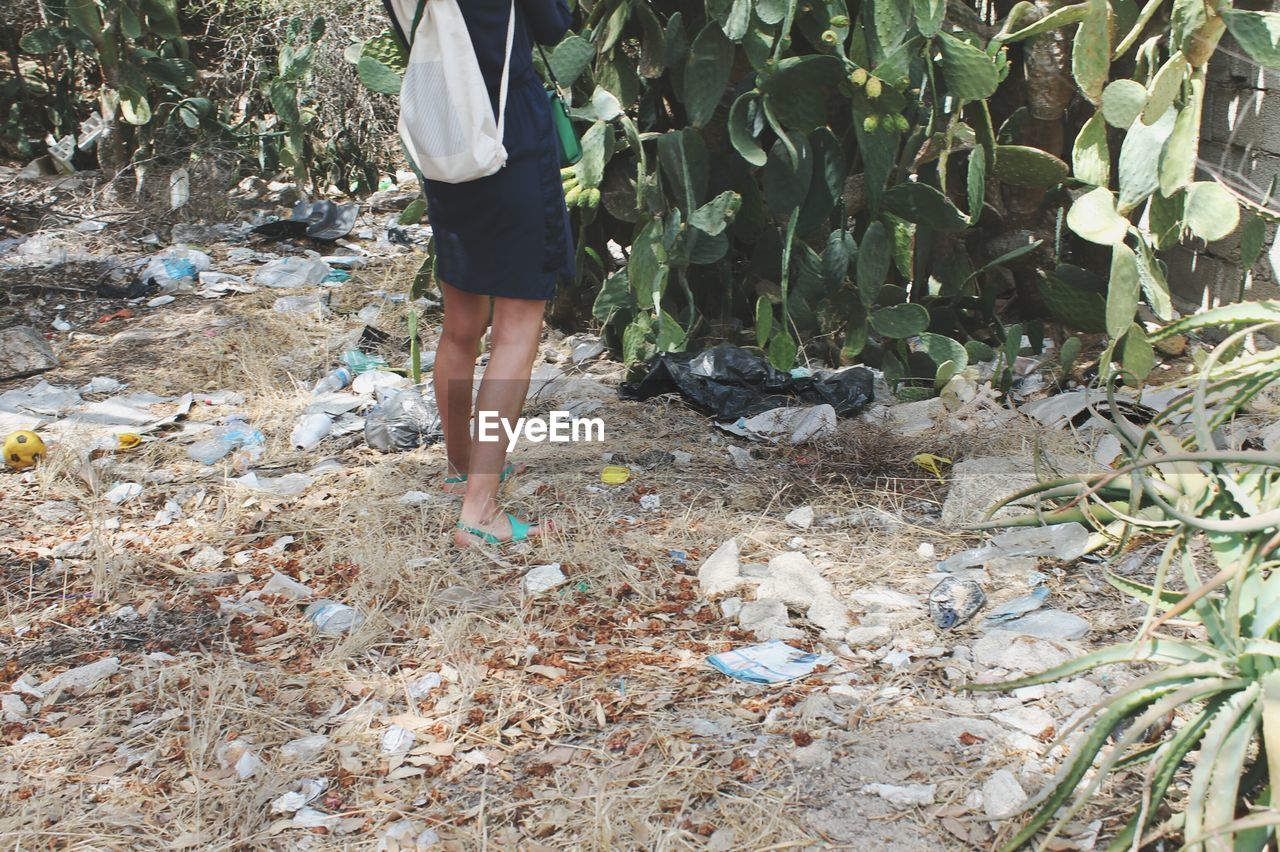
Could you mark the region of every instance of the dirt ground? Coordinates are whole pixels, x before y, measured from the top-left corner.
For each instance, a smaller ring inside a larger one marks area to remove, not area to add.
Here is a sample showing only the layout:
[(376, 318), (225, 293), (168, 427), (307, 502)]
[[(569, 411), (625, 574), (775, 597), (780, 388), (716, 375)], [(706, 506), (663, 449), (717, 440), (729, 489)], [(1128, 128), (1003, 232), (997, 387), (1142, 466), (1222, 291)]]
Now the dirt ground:
[[(1047, 437), (1021, 417), (983, 428), (981, 419), (911, 438), (853, 417), (819, 445), (775, 446), (732, 438), (674, 398), (622, 403), (613, 394), (622, 369), (608, 359), (572, 365), (564, 340), (548, 332), (530, 412), (594, 400), (607, 429), (603, 444), (521, 444), (514, 457), (529, 466), (503, 493), (517, 515), (555, 518), (561, 531), (520, 549), (457, 552), (448, 538), (459, 504), (440, 494), (445, 461), (440, 445), (388, 456), (367, 448), (361, 432), (330, 438), (306, 453), (288, 445), (293, 426), (370, 303), (383, 307), (373, 326), (404, 336), (406, 307), (375, 294), (404, 292), (418, 259), (407, 249), (354, 272), (323, 317), (276, 314), (273, 290), (206, 300), (188, 294), (160, 307), (39, 287), (12, 292), (0, 326), (72, 317), (77, 329), (52, 336), (62, 367), (0, 384), (0, 393), (39, 382), (76, 388), (101, 375), (167, 398), (196, 393), (190, 414), (125, 453), (93, 453), (87, 441), (67, 436), (36, 471), (0, 473), (0, 651), (6, 688), (0, 749), (0, 833), (14, 848), (248, 848), (757, 849), (988, 849), (1016, 829), (1017, 820), (988, 820), (981, 792), (996, 771), (1010, 770), (1028, 794), (1051, 776), (1063, 751), (1054, 738), (1110, 685), (1106, 675), (1009, 694), (964, 692), (965, 682), (1003, 678), (978, 619), (942, 632), (925, 610), (935, 560), (980, 541), (939, 521), (951, 483), (911, 463), (918, 451), (954, 458), (1031, 454)], [(731, 536), (748, 566), (792, 550), (808, 556), (850, 607), (854, 626), (891, 628), (861, 647), (826, 639), (799, 615), (797, 647), (834, 653), (835, 663), (793, 683), (766, 688), (732, 680), (708, 666), (706, 656), (757, 641), (699, 588), (698, 566)], [(1030, 568), (1045, 574), (1056, 607), (1090, 620), (1087, 639), (1055, 645), (1064, 659), (1123, 635), (1141, 613), (1102, 581), (1101, 566), (1040, 561), (986, 577), (991, 606), (1027, 593)], [(266, 454), (251, 467), (266, 477), (310, 472), (314, 480), (299, 497), (281, 498), (239, 485), (232, 461), (205, 467), (185, 455), (196, 425), (219, 420), (240, 411), (266, 436)], [(306, 602), (262, 591), (276, 572), (359, 610), (365, 622), (339, 638), (320, 635), (302, 614)], [(1116, 826), (1102, 798), (1050, 848), (1090, 848)], [(119, 666), (90, 686), (47, 686), (58, 672), (112, 658)], [(542, 594), (522, 591), (528, 569), (557, 562), (568, 582)], [(896, 804), (871, 785), (936, 785), (925, 804)], [(607, 453), (633, 473), (622, 486), (601, 483)], [(141, 496), (117, 505), (104, 496), (121, 481), (141, 484)], [(801, 505), (814, 508), (813, 526), (798, 530), (783, 519)], [(750, 449), (751, 460), (735, 464), (729, 446)], [(213, 248), (215, 268), (237, 271)], [(688, 461), (643, 453), (689, 453)], [(126, 306), (133, 314), (96, 322)]]

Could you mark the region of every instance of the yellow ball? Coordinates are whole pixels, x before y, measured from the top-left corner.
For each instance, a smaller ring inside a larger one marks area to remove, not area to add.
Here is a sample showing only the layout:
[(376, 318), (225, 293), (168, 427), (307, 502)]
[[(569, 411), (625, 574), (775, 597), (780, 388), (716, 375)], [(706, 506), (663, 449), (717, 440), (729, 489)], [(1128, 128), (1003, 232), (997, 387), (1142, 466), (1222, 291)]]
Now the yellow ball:
[(35, 432), (27, 430), (21, 430), (12, 433), (6, 437), (3, 446), (4, 461), (7, 467), (14, 470), (23, 470), (31, 467), (45, 458), (46, 447), (42, 439)]

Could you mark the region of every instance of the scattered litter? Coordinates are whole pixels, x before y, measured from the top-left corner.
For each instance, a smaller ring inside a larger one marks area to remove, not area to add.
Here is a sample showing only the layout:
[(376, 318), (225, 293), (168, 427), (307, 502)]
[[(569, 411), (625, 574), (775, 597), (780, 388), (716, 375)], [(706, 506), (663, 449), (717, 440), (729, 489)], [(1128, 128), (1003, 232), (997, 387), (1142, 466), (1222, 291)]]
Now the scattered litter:
[(255, 283), (272, 288), (296, 288), (320, 284), (330, 272), (329, 266), (323, 259), (316, 257), (284, 257), (269, 262), (256, 271), (253, 279)]
[(213, 465), (233, 451), (242, 451), (246, 457), (252, 461), (257, 459), (262, 455), (265, 439), (261, 432), (251, 428), (244, 418), (237, 416), (231, 416), (224, 426), (216, 428), (209, 437), (196, 442), (188, 448), (187, 453), (193, 459), (207, 465)]
[(316, 446), (331, 433), (335, 422), (331, 416), (323, 412), (318, 412), (306, 415), (298, 422), (290, 436), (290, 442), (293, 447), (304, 450), (309, 450)]
[(1018, 618), (1040, 608), (1048, 598), (1050, 592), (1047, 587), (1040, 586), (1027, 595), (1008, 601), (988, 614), (984, 619), (984, 624), (989, 625), (1001, 624)]
[(223, 769), (232, 769), (240, 780), (248, 779), (263, 768), (263, 763), (253, 750), (252, 744), (242, 739), (236, 739), (219, 746), (216, 751), (216, 757)]
[(289, 474), (279, 477), (265, 477), (251, 471), (245, 475), (229, 480), (250, 490), (266, 493), (281, 498), (291, 498), (296, 497), (305, 492), (314, 482), (314, 477), (306, 474), (296, 473)]
[(565, 583), (569, 579), (564, 575), (559, 562), (545, 565), (539, 565), (529, 570), (525, 575), (523, 581), (523, 587), (526, 594), (537, 594), (557, 587)]
[(924, 784), (894, 785), (878, 783), (864, 785), (861, 789), (861, 793), (876, 795), (898, 808), (921, 807), (933, 804), (935, 799), (937, 784)]
[(276, 313), (287, 314), (321, 314), (328, 308), (328, 293), (310, 293), (303, 295), (282, 297), (275, 300), (273, 304), (273, 309)]
[(163, 295), (179, 292), (192, 292), (198, 275), (210, 269), (212, 265), (210, 257), (203, 252), (178, 245), (152, 257), (141, 273), (141, 278), (145, 283), (157, 286)]
[(411, 731), (399, 725), (392, 724), (383, 734), (381, 741), (382, 750), (384, 754), (403, 754), (412, 748), (416, 740), (416, 735)]
[(709, 597), (733, 591), (743, 585), (739, 557), (739, 547), (735, 537), (723, 542), (704, 562), (698, 569), (698, 577), (701, 594)]
[(324, 779), (302, 779), (298, 784), (298, 790), (278, 796), (272, 803), (271, 808), (272, 813), (292, 813), (299, 810), (325, 792), (328, 788), (328, 781)]
[(333, 636), (341, 635), (356, 629), (364, 623), (364, 616), (357, 610), (345, 604), (328, 599), (322, 599), (311, 604), (304, 610), (304, 617), (313, 624), (319, 634)]
[(941, 483), (944, 479), (942, 469), (952, 464), (952, 459), (928, 453), (919, 453), (912, 458), (912, 462), (925, 471), (934, 474)]
[(989, 544), (957, 554), (939, 563), (937, 567), (940, 571), (951, 572), (981, 565), (997, 557), (1013, 557), (1022, 556), (1049, 557), (1062, 561), (1071, 561), (1083, 555), (1088, 546), (1089, 534), (1087, 529), (1079, 523), (1073, 522), (1049, 527), (1030, 527), (1014, 529), (994, 537)]
[(442, 675), (438, 672), (433, 672), (410, 681), (406, 686), (406, 691), (410, 699), (419, 700), (425, 697), (432, 691), (440, 687), (442, 683)]
[(338, 240), (350, 233), (358, 216), (359, 208), (355, 204), (339, 205), (326, 199), (313, 202), (299, 202), (293, 205), (289, 219), (275, 220), (253, 228), (253, 234), (271, 239), (288, 239), (305, 237), (326, 241)]
[(623, 484), (629, 480), (630, 476), (630, 471), (627, 467), (615, 465), (608, 465), (601, 470), (601, 481), (608, 485), (618, 485)]
[(112, 503), (118, 505), (137, 498), (143, 493), (143, 488), (142, 484), (125, 482), (117, 484), (104, 495), (107, 500)]
[(311, 588), (291, 578), (277, 572), (273, 572), (271, 579), (265, 584), (262, 590), (262, 594), (273, 594), (282, 595), (297, 600), (305, 599), (312, 596), (314, 592)]
[(648, 374), (636, 383), (624, 383), (618, 391), (622, 399), (641, 400), (677, 391), (698, 408), (710, 412), (720, 421), (733, 421), (769, 410), (794, 404), (796, 399), (811, 405), (831, 405), (839, 416), (851, 416), (873, 399), (873, 374), (864, 367), (852, 367), (837, 371), (816, 371), (809, 376), (794, 377), (775, 368), (762, 356), (729, 344), (723, 344), (699, 353), (663, 352), (650, 361)]
[(176, 297), (169, 295), (161, 295), (150, 300), (145, 304), (150, 308), (160, 307), (176, 301)]
[(933, 562), (936, 558), (936, 548), (931, 542), (922, 542), (917, 549), (917, 554), (919, 558), (927, 562)]
[(661, 507), (661, 500), (660, 495), (653, 493), (642, 495), (640, 502), (641, 508), (647, 511), (658, 511)]
[(402, 389), (370, 410), (365, 418), (364, 431), (368, 445), (381, 452), (403, 452), (434, 443), (439, 440), (443, 433), (433, 389), (428, 385)]
[(934, 587), (929, 594), (928, 605), (931, 618), (939, 629), (951, 629), (969, 620), (986, 602), (986, 596), (981, 587), (976, 581), (949, 576), (945, 578)]
[(302, 762), (309, 762), (319, 757), (330, 744), (330, 738), (325, 735), (313, 735), (292, 740), (281, 746), (279, 752), (281, 758)]
[(758, 684), (772, 684), (795, 680), (811, 674), (818, 666), (829, 666), (837, 660), (833, 655), (809, 653), (775, 640), (714, 655), (707, 658), (710, 665), (732, 678)]
[(836, 430), (836, 411), (831, 405), (823, 404), (814, 406), (790, 408), (780, 407), (769, 410), (748, 418), (740, 418), (731, 424), (717, 423), (719, 427), (738, 436), (775, 443), (783, 441), (794, 445), (834, 435)]

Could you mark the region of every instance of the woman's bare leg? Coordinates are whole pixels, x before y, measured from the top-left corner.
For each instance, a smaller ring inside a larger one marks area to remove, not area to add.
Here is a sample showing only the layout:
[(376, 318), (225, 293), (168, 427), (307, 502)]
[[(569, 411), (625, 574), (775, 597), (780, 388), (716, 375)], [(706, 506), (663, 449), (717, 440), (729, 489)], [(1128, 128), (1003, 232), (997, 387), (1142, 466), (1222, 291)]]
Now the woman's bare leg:
[[(492, 412), (490, 419), (506, 423), (513, 429), (522, 411), (530, 381), (532, 366), (539, 347), (545, 301), (495, 297), (489, 359), (476, 400), (477, 417), (482, 412)], [(467, 486), (460, 517), (463, 524), (492, 534), (502, 540), (511, 535), (510, 523), (499, 509), (497, 494), (507, 453), (507, 431), (500, 430), (500, 441), (473, 441), (470, 450)], [(455, 530), (455, 539), (461, 544), (473, 543), (474, 537)], [(535, 525), (529, 534), (541, 534), (540, 525)]]
[(469, 474), (471, 463), (471, 418), (475, 363), (478, 356), (480, 341), (489, 323), (490, 297), (469, 293), (440, 281), (444, 307), (443, 328), (433, 369), (433, 379), (435, 395), (441, 417), (450, 476)]

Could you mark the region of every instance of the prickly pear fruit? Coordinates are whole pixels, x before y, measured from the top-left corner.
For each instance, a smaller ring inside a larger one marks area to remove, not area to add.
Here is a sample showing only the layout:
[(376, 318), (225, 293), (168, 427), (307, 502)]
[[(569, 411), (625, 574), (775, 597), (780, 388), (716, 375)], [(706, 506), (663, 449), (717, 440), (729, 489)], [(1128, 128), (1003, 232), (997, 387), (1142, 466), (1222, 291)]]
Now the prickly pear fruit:
[(846, 15), (835, 15), (830, 20), (830, 26), (835, 27), (847, 27), (850, 23), (850, 18)]
[(879, 128), (880, 124), (879, 116), (873, 114), (865, 116), (863, 124), (864, 131), (870, 133), (874, 132)]
[(878, 98), (882, 92), (882, 81), (876, 77), (870, 77), (866, 83), (866, 93), (869, 98), (874, 99)]
[(579, 186), (574, 186), (565, 193), (565, 205), (571, 207), (577, 205), (583, 192), (583, 187)]
[(849, 76), (850, 82), (855, 86), (861, 87), (867, 83), (869, 75), (865, 69), (861, 68), (856, 68)]
[(832, 30), (828, 29), (822, 33), (821, 40), (826, 46), (835, 46), (839, 41), (837, 34)]

